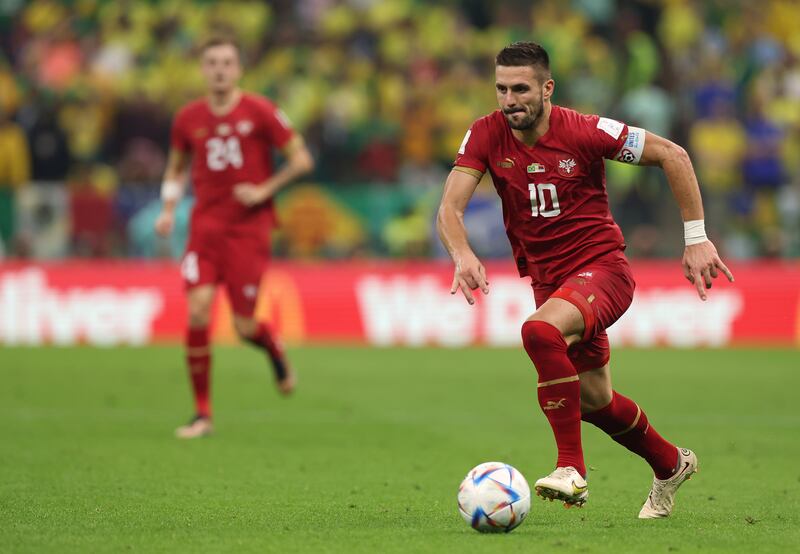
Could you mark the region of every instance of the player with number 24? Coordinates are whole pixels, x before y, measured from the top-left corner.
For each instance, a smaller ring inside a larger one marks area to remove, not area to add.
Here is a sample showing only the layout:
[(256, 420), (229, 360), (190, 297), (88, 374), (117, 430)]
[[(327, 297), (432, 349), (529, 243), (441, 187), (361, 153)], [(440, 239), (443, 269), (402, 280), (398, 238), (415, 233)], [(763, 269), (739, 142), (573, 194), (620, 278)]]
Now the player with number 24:
[[(209, 322), (217, 285), (224, 285), (232, 307), (234, 327), (241, 338), (266, 352), (272, 366), (279, 391), (288, 395), (295, 387), (295, 378), (278, 339), (268, 325), (254, 318), (261, 279), (270, 255), (270, 231), (275, 222), (273, 199), (278, 190), (313, 169), (313, 160), (300, 135), (292, 129), (286, 117), (266, 98), (241, 91), (238, 85), (242, 73), (239, 46), (233, 38), (217, 36), (205, 43), (201, 52), (201, 69), (207, 85), (207, 97), (190, 102), (177, 113), (172, 126), (171, 147), (161, 192), (163, 204), (155, 229), (162, 236), (168, 236), (174, 225), (174, 213), (185, 187), (190, 162), (195, 202), (191, 217), (189, 239), (181, 266), (188, 302), (188, 331), (186, 337), (186, 358), (195, 401), (195, 414), (188, 424), (177, 429), (176, 436), (183, 438), (203, 437), (211, 433)], [(286, 160), (277, 171), (273, 171), (273, 154), (277, 149)]]

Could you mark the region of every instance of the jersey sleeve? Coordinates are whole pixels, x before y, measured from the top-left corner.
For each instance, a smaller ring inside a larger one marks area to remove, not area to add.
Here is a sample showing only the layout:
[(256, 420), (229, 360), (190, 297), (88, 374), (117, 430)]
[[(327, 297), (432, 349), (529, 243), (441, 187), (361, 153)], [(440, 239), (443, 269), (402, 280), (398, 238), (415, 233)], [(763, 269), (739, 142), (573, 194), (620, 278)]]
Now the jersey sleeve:
[(290, 142), (295, 134), (291, 124), (286, 115), (279, 109), (269, 102), (265, 101), (260, 103), (260, 109), (266, 135), (267, 139), (273, 147), (279, 150), (283, 150)]
[(185, 110), (180, 110), (173, 120), (170, 136), (170, 142), (171, 148), (183, 152), (188, 152), (192, 146), (189, 138), (189, 133), (187, 125), (187, 119)]
[(645, 130), (630, 126), (616, 120), (595, 115), (585, 116), (585, 122), (584, 126), (586, 141), (585, 147), (591, 158), (604, 158), (631, 164), (637, 164), (641, 158), (645, 139)]
[(489, 144), (489, 130), (485, 120), (482, 118), (474, 122), (466, 133), (458, 151), (454, 164), (455, 167), (468, 168), (478, 172), (482, 174), (486, 172), (488, 164)]

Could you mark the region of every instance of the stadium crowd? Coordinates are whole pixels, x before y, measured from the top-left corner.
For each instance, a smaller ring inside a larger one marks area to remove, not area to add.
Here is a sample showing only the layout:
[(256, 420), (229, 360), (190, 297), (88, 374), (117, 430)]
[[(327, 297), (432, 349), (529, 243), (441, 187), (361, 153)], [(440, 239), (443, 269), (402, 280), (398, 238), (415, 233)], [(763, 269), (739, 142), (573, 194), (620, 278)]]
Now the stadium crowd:
[[(157, 241), (152, 229), (174, 108), (203, 92), (196, 47), (211, 32), (234, 32), (242, 44), (246, 70), (243, 88), (273, 97), (308, 141), (319, 164), (313, 178), (284, 192), (278, 202), (282, 228), (275, 240), (278, 253), (300, 257), (423, 256), (442, 255), (433, 236), (433, 215), (445, 176), (470, 122), (494, 108), (493, 56), (500, 47), (516, 39), (541, 41), (555, 61), (556, 103), (620, 119), (669, 137), (690, 150), (706, 199), (708, 227), (725, 257), (800, 257), (800, 32), (800, 4), (790, 0), (578, 0), (506, 1), (476, 0), (299, 0), (212, 2), (197, 0), (136, 1), (86, 0), (35, 0), (0, 2), (0, 241), (7, 257), (180, 255), (181, 234), (170, 245)], [(675, 256), (682, 249), (681, 221), (659, 172), (608, 163), (608, 186), (614, 215), (623, 228), (633, 257)], [(467, 214), (479, 254), (505, 256), (507, 248), (496, 196), (486, 182)], [(181, 211), (184, 229), (190, 203)]]

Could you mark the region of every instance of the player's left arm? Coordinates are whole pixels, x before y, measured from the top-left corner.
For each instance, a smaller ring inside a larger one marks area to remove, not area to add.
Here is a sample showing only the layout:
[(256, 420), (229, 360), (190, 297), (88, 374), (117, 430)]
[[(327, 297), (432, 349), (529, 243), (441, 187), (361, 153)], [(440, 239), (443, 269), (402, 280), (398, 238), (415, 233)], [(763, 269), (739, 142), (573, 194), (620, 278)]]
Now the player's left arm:
[(686, 245), (682, 261), (685, 276), (696, 288), (701, 300), (707, 300), (706, 290), (712, 287), (712, 279), (716, 279), (720, 270), (730, 281), (734, 281), (733, 275), (720, 258), (714, 245), (707, 237), (705, 233), (702, 199), (697, 179), (689, 156), (684, 148), (660, 136), (640, 129), (630, 128), (630, 132), (645, 133), (639, 165), (654, 165), (662, 168), (679, 207), (684, 224)]
[(268, 179), (264, 182), (255, 184), (247, 183), (238, 184), (233, 188), (234, 195), (243, 205), (252, 206), (262, 203), (273, 197), (277, 192), (296, 179), (311, 172), (314, 167), (314, 161), (302, 137), (295, 132), (284, 147), (280, 150), (285, 159), (285, 163)]

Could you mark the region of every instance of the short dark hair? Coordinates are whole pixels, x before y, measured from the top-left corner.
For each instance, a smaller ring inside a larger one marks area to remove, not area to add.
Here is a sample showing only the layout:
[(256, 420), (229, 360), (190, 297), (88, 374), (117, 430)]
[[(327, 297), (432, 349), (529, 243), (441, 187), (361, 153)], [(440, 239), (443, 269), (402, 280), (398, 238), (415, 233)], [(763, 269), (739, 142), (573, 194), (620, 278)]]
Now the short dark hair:
[(496, 65), (509, 66), (533, 66), (544, 71), (544, 76), (549, 79), (550, 73), (549, 57), (545, 49), (540, 45), (534, 42), (526, 41), (519, 41), (511, 44), (502, 49), (497, 55), (495, 61)]
[(201, 54), (205, 53), (209, 48), (226, 45), (230, 45), (236, 50), (238, 55), (241, 57), (241, 48), (239, 43), (234, 37), (227, 35), (214, 35), (207, 39), (201, 44), (200, 51)]

